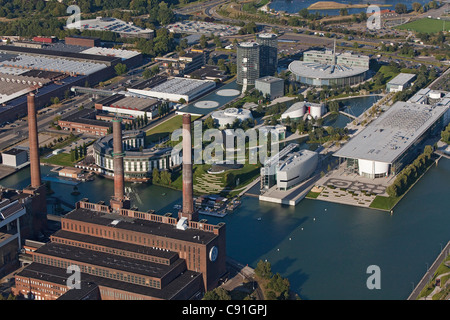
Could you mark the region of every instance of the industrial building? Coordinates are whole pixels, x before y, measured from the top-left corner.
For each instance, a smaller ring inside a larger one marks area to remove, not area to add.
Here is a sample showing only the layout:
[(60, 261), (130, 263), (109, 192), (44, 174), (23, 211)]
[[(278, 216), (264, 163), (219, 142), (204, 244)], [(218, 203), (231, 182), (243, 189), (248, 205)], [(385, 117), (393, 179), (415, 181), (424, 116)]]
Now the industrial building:
[(39, 164), (38, 141), (36, 110), (35, 102), (33, 94), (28, 94), (27, 99), (28, 122), (29, 136), (30, 183), (27, 187), (21, 190), (16, 190), (0, 188), (0, 278), (6, 275), (19, 267), (19, 255), (24, 238), (37, 239), (42, 236), (47, 224), (46, 187), (42, 183)]
[[(76, 203), (76, 208), (61, 218), (61, 229), (52, 235), (49, 242), (30, 252), (32, 263), (15, 275), (15, 286), (12, 290), (14, 294), (21, 294), (27, 298), (41, 300), (186, 300), (200, 298), (204, 292), (216, 288), (221, 280), (226, 274), (226, 227), (224, 223), (213, 225), (204, 220), (198, 221), (198, 214), (193, 207), (192, 188), (192, 164), (185, 160), (192, 158), (192, 147), (190, 143), (190, 135), (183, 134), (183, 206), (177, 217), (172, 217), (171, 214), (159, 215), (150, 210), (145, 212), (130, 208), (130, 202), (124, 193), (123, 157), (121, 121), (116, 119), (113, 126), (114, 193), (108, 206), (104, 202), (90, 203), (86, 198)], [(79, 288), (69, 286), (67, 270), (75, 266), (80, 272)], [(190, 116), (183, 117), (183, 126), (190, 130)]]
[(416, 75), (415, 74), (401, 73), (400, 73), (386, 84), (386, 91), (389, 92), (397, 92), (402, 91), (406, 89), (411, 86), (411, 82), (415, 79)]
[(215, 111), (211, 114), (211, 116), (215, 122), (216, 123), (221, 127), (232, 126), (235, 121), (238, 120), (241, 122), (245, 120), (252, 119), (253, 119), (253, 117), (251, 111), (249, 110), (237, 108), (227, 108), (227, 109)]
[(179, 56), (177, 53), (172, 53), (162, 57), (156, 57), (154, 61), (160, 62), (163, 67), (167, 69), (167, 71), (174, 75), (185, 75), (190, 73), (200, 68), (205, 65), (209, 57), (209, 51), (205, 50), (195, 50), (193, 49)]
[(267, 190), (275, 186), (280, 190), (287, 190), (297, 185), (306, 179), (310, 177), (317, 167), (319, 156), (317, 152), (306, 150), (302, 150), (294, 151), (298, 148), (298, 144), (291, 143), (278, 153), (265, 162), (263, 167), (261, 169), (261, 190)]
[(372, 179), (395, 175), (403, 168), (412, 161), (423, 148), (423, 142), (429, 137), (439, 134), (445, 124), (444, 117), (449, 107), (442, 105), (429, 105), (398, 101), (334, 154), (334, 156), (346, 161), (346, 170)]
[(256, 41), (260, 46), (260, 77), (270, 76), (274, 76), (277, 71), (278, 63), (278, 36), (273, 33), (261, 33), (256, 36)]
[(284, 96), (284, 81), (283, 79), (271, 76), (266, 76), (255, 80), (255, 89), (260, 91), (264, 96), (269, 95), (272, 100), (276, 98)]
[[(149, 149), (145, 147), (145, 132), (138, 131), (124, 131), (123, 138), (123, 145), (124, 177), (126, 181), (149, 181), (152, 177), (152, 173), (154, 169), (160, 170), (169, 170), (181, 164), (181, 158), (171, 156), (172, 148), (164, 148), (160, 149), (154, 148)], [(113, 148), (113, 135), (110, 134), (94, 142), (93, 146), (95, 163), (97, 172), (107, 177), (114, 177)]]
[(237, 76), (236, 83), (245, 87), (248, 85), (254, 85), (256, 80), (260, 77), (260, 45), (255, 42), (242, 42), (237, 45)]
[(203, 95), (212, 90), (216, 87), (216, 83), (214, 81), (206, 80), (188, 79), (186, 78), (174, 77), (153, 87), (140, 89), (128, 88), (128, 92), (144, 96), (171, 101), (172, 102), (178, 102), (182, 99), (186, 102), (191, 101)]
[(12, 148), (12, 149), (2, 152), (2, 164), (8, 166), (16, 168), (20, 167), (25, 164), (28, 163), (28, 152), (25, 150), (16, 148)]
[(146, 116), (149, 121), (158, 115), (158, 108), (161, 104), (160, 100), (149, 98), (141, 98), (130, 96), (126, 96), (122, 94), (116, 94), (109, 97), (104, 98), (95, 102), (95, 109), (99, 110), (101, 113), (97, 115), (101, 115), (102, 113), (111, 114), (122, 117), (123, 116), (129, 116), (133, 119), (140, 117), (144, 118)]
[(0, 45), (0, 83), (4, 83), (0, 87), (0, 123), (13, 121), (26, 115), (26, 93), (35, 92), (35, 105), (39, 109), (50, 103), (50, 99), (56, 97), (63, 99), (67, 91), (74, 86), (85, 86), (86, 82), (92, 85), (112, 77), (116, 74), (114, 67), (119, 63), (125, 64), (130, 68), (142, 64), (142, 55), (135, 51), (85, 47), (68, 45), (48, 41), (43, 48), (32, 48), (9, 45)]
[(311, 118), (317, 119), (322, 117), (325, 112), (325, 105), (320, 103), (313, 103), (307, 102), (301, 101), (303, 102), (296, 102), (290, 107), (281, 115), (281, 119), (284, 120), (288, 118), (292, 120), (297, 120)]
[(288, 68), (296, 77), (297, 81), (307, 85), (316, 86), (336, 86), (340, 87), (348, 85), (352, 86), (360, 83), (366, 80), (368, 74), (370, 58), (366, 56), (355, 54), (349, 52), (341, 53), (336, 53), (335, 49), (323, 51), (310, 50), (303, 53), (303, 61), (294, 61), (290, 63)]
[(75, 36), (66, 37), (65, 40), (65, 44), (68, 45), (80, 46), (91, 47), (99, 47), (101, 46), (101, 42), (100, 38), (94, 37), (88, 37), (84, 36), (74, 35)]
[(73, 114), (58, 120), (58, 124), (62, 130), (78, 133), (82, 133), (97, 136), (105, 136), (110, 133), (112, 127), (111, 123), (99, 120), (96, 119), (96, 109), (83, 109)]
[(68, 29), (77, 29), (81, 31), (87, 30), (98, 31), (109, 31), (117, 34), (123, 38), (138, 38), (153, 39), (154, 35), (154, 30), (150, 29), (144, 29), (135, 25), (128, 23), (116, 18), (106, 17), (97, 17), (96, 19), (82, 20), (78, 23), (81, 25), (77, 25), (77, 23), (68, 24), (66, 27)]

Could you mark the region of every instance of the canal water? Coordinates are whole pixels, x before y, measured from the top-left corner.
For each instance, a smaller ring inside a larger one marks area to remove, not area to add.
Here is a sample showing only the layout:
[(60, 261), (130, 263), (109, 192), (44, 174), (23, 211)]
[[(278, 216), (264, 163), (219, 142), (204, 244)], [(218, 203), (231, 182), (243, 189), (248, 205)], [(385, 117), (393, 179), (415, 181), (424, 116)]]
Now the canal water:
[[(321, 0), (272, 0), (269, 6), (270, 9), (274, 9), (276, 11), (284, 11), (288, 13), (298, 13), (301, 9), (306, 8), (315, 3)], [(402, 3), (406, 5), (408, 9), (412, 9), (412, 3), (417, 2), (423, 5), (430, 2), (429, 0), (384, 0), (380, 1), (354, 0), (337, 0), (333, 2), (348, 4), (354, 4), (391, 5), (388, 7), (380, 7), (382, 11), (384, 9), (395, 10), (395, 5), (398, 3)], [(331, 16), (340, 14), (339, 10), (331, 9), (333, 10), (309, 10), (310, 13), (315, 13), (317, 12), (324, 16), (328, 14)], [(363, 11), (367, 13), (367, 8), (351, 8), (347, 10), (350, 15), (354, 14), (358, 14)]]
[[(438, 165), (431, 168), (428, 172), (395, 208), (393, 215), (380, 211), (308, 199), (304, 199), (295, 207), (259, 202), (257, 198), (244, 197), (239, 209), (222, 219), (204, 216), (211, 224), (223, 221), (227, 224), (227, 255), (254, 268), (259, 260), (271, 261), (273, 271), (289, 278), (293, 290), (304, 299), (388, 299), (397, 300), (406, 299), (441, 250), (450, 239), (450, 202), (448, 195), (450, 176), (450, 160), (441, 160)], [(172, 207), (181, 201), (181, 192), (165, 188), (143, 184), (126, 184), (127, 189), (132, 195), (132, 203), (143, 211), (154, 209), (159, 214), (176, 211)], [(73, 204), (85, 196), (92, 201), (108, 201), (113, 192), (113, 180), (97, 178), (93, 181), (77, 185), (80, 195), (72, 197), (73, 186), (52, 182), (53, 195)], [(0, 181), (0, 186), (22, 188), (29, 184), (29, 170), (28, 168)], [(367, 268), (372, 265), (380, 266), (381, 289), (367, 289), (366, 282), (368, 277)], [(50, 173), (50, 167), (42, 167), (43, 175)]]

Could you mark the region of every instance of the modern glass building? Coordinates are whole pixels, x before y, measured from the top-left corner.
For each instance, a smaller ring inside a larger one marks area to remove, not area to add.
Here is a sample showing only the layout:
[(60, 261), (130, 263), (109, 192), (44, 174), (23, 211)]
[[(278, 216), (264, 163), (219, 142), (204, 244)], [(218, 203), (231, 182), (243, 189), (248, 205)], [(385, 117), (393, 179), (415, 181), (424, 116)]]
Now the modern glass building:
[(257, 35), (256, 41), (260, 46), (260, 77), (268, 76), (274, 76), (277, 70), (278, 60), (278, 36), (273, 33), (262, 33)]
[(350, 86), (358, 84), (366, 80), (367, 74), (369, 70), (369, 57), (365, 56), (352, 54), (347, 52), (342, 54), (337, 54), (332, 50), (323, 51), (311, 50), (304, 53), (303, 57), (303, 61), (294, 61), (289, 65), (289, 69), (296, 77), (297, 81), (312, 86), (336, 86), (340, 87), (350, 85)]
[(260, 45), (255, 42), (243, 42), (238, 44), (237, 49), (237, 78), (236, 82), (240, 85), (254, 85), (256, 79), (260, 78)]

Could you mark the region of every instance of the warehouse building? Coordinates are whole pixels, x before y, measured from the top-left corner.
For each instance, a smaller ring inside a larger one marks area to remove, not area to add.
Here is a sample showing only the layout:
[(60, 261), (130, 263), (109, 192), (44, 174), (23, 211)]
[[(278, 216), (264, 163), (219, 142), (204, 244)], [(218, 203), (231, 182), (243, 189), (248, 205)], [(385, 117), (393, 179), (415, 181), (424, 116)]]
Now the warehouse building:
[(216, 87), (216, 83), (214, 81), (206, 80), (189, 79), (185, 78), (175, 77), (170, 79), (151, 88), (136, 89), (132, 88), (127, 89), (129, 92), (149, 97), (166, 100), (173, 102), (179, 102), (182, 98), (186, 103), (203, 95), (212, 90)]
[(412, 81), (414, 80), (416, 76), (415, 74), (401, 73), (400, 73), (386, 84), (386, 91), (389, 92), (397, 92), (402, 91), (406, 89), (411, 86)]
[(17, 168), (27, 163), (28, 163), (28, 153), (26, 150), (15, 148), (2, 152), (2, 164), (8, 166), (12, 167)]
[(449, 107), (442, 105), (429, 105), (398, 101), (378, 118), (336, 152), (333, 155), (346, 162), (346, 170), (357, 173), (362, 176), (373, 179), (395, 175), (413, 160), (423, 149), (423, 143), (427, 137), (439, 135), (445, 124), (444, 117)]
[(95, 104), (95, 109), (105, 113), (112, 114), (119, 116), (129, 116), (133, 118), (144, 117), (146, 116), (149, 121), (158, 115), (158, 108), (161, 104), (160, 100), (149, 98), (141, 98), (130, 96), (126, 96), (122, 94), (116, 94), (109, 97), (99, 100)]

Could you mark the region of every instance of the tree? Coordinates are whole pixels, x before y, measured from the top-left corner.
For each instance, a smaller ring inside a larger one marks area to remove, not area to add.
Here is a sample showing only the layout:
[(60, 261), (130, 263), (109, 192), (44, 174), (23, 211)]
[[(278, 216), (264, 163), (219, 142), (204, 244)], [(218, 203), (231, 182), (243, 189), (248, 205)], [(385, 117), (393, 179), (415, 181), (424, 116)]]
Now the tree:
[(261, 260), (257, 263), (257, 265), (255, 269), (255, 274), (259, 277), (263, 278), (264, 279), (270, 279), (272, 276), (271, 266), (270, 262), (265, 262)]
[(227, 290), (223, 289), (225, 288), (217, 287), (211, 291), (207, 291), (202, 299), (203, 300), (231, 300), (231, 297)]
[(160, 181), (160, 177), (159, 170), (157, 168), (153, 168), (152, 177), (152, 182), (155, 183), (159, 183)]
[(398, 14), (402, 14), (407, 13), (407, 8), (405, 4), (401, 3), (397, 3), (395, 6), (395, 12)]
[(199, 46), (200, 44), (201, 48), (206, 48), (208, 44), (207, 42), (207, 38), (206, 38), (205, 34), (202, 34), (199, 41)]
[(119, 76), (125, 74), (127, 71), (127, 66), (125, 64), (119, 63), (115, 66), (116, 75), (117, 74)]
[(422, 10), (423, 10), (422, 4), (418, 3), (419, 2), (414, 2), (412, 5), (412, 9), (416, 12), (418, 12)]

